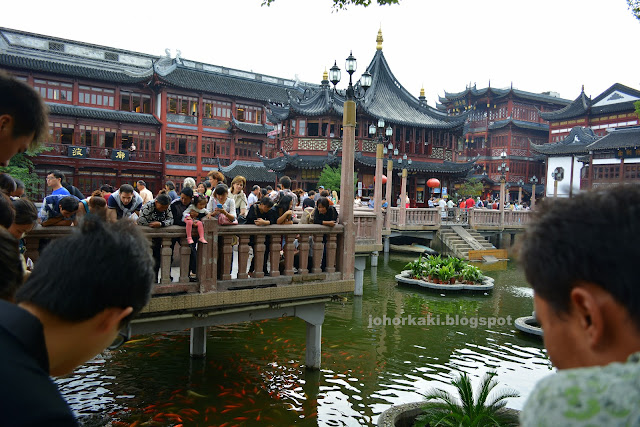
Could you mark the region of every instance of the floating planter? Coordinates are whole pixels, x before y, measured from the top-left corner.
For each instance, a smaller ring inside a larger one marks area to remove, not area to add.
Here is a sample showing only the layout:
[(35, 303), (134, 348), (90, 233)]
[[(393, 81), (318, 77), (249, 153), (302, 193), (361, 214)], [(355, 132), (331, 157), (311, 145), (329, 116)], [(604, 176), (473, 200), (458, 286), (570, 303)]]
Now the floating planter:
[(424, 258), (422, 256), (418, 259), (408, 264), (404, 267), (408, 269), (395, 276), (397, 282), (402, 284), (417, 285), (425, 288), (442, 291), (469, 291), (486, 292), (492, 290), (494, 286), (494, 279), (484, 275), (480, 269), (458, 258), (453, 257), (443, 258), (440, 256), (428, 256)]
[(516, 319), (514, 323), (516, 328), (521, 331), (528, 334), (539, 336), (543, 336), (543, 331), (536, 319), (535, 316), (528, 316), (522, 317)]

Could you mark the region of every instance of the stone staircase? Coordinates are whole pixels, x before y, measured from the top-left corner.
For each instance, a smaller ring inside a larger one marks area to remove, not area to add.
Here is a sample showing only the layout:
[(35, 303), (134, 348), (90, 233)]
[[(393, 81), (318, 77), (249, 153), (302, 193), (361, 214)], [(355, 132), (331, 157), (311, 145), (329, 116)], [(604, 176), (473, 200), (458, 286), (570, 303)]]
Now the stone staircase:
[(476, 231), (471, 229), (467, 226), (456, 225), (449, 228), (442, 228), (438, 231), (437, 235), (442, 243), (447, 247), (451, 254), (462, 259), (469, 260), (469, 251), (473, 250), (477, 251), (490, 250), (495, 250), (496, 248)]

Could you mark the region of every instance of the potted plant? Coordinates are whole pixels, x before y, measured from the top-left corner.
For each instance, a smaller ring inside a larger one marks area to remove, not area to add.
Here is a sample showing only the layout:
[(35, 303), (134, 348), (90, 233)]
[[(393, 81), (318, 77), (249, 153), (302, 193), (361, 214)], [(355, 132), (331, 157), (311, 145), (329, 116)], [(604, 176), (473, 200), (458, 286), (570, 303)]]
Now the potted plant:
[(494, 378), (496, 372), (488, 372), (481, 381), (475, 397), (470, 380), (466, 372), (452, 381), (460, 398), (457, 400), (452, 394), (440, 389), (431, 390), (426, 397), (427, 403), (423, 408), (422, 414), (417, 416), (415, 422), (414, 427), (435, 426), (513, 426), (519, 425), (518, 412), (505, 408), (508, 398), (519, 397), (519, 393), (514, 390), (507, 390), (496, 394), (489, 400), (489, 395), (498, 383)]
[(451, 283), (451, 279), (455, 280), (455, 272), (453, 268), (449, 265), (442, 265), (439, 270), (438, 273), (438, 277), (440, 280), (440, 282), (445, 284), (447, 283)]

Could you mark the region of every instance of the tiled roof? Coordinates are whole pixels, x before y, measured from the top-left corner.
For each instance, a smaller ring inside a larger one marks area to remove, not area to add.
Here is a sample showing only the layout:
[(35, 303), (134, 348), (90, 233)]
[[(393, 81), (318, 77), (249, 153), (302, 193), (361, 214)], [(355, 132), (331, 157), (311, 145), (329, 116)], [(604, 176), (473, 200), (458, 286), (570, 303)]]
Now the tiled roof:
[(172, 71), (165, 75), (158, 75), (161, 80), (171, 85), (176, 87), (235, 97), (268, 102), (277, 102), (284, 103), (288, 101), (287, 89), (285, 86), (252, 80), (234, 76), (226, 75), (208, 71), (192, 69), (178, 64)]
[[(640, 91), (634, 89), (618, 83), (616, 83), (602, 93), (592, 101), (591, 114), (594, 115), (608, 114), (628, 110), (632, 111), (635, 109), (634, 102), (640, 99)], [(599, 102), (604, 100), (612, 95), (616, 91), (629, 95), (637, 99), (624, 102), (609, 103), (611, 104), (596, 106)]]
[(308, 169), (323, 169), (325, 165), (335, 165), (340, 164), (340, 158), (335, 155), (335, 153), (328, 153), (325, 155), (304, 155), (302, 156), (298, 154), (291, 155), (283, 151), (283, 155), (270, 159), (265, 157), (259, 156), (266, 168), (278, 172), (283, 171), (289, 166), (293, 168)]
[(158, 126), (161, 124), (153, 115), (120, 111), (109, 110), (97, 108), (76, 106), (60, 104), (47, 103), (50, 114), (101, 120), (143, 124), (154, 125)]
[[(430, 162), (414, 161), (409, 165), (406, 163), (399, 163), (398, 159), (394, 159), (394, 168), (399, 170), (405, 168), (410, 172), (448, 173), (466, 175), (474, 167), (475, 162), (462, 163), (446, 162)], [(376, 164), (376, 158), (373, 156), (367, 156), (360, 152), (355, 152), (355, 162), (359, 163), (363, 165), (375, 168)]]
[(270, 131), (274, 129), (272, 126), (261, 124), (247, 123), (239, 121), (234, 117), (232, 117), (232, 122), (233, 126), (244, 132), (255, 134), (266, 135)]
[(488, 96), (493, 100), (497, 100), (506, 97), (510, 94), (513, 94), (514, 98), (527, 99), (545, 103), (549, 103), (559, 105), (566, 105), (571, 102), (568, 100), (543, 93), (534, 93), (512, 88), (508, 89), (501, 89), (489, 87), (481, 89), (477, 89), (475, 85), (472, 87), (467, 87), (464, 91), (456, 93), (445, 92), (445, 97), (439, 97), (439, 102), (444, 103), (451, 102), (458, 99), (470, 97), (475, 97), (475, 98)]
[(536, 123), (518, 120), (510, 119), (505, 120), (497, 121), (489, 125), (489, 129), (499, 129), (511, 124), (517, 127), (527, 129), (538, 130), (548, 132), (549, 130), (549, 125), (542, 123)]
[(564, 120), (584, 115), (588, 110), (591, 104), (591, 100), (586, 95), (583, 89), (579, 96), (570, 104), (563, 108), (552, 112), (540, 112), (540, 117), (546, 120), (551, 121)]
[(586, 147), (590, 151), (603, 150), (633, 147), (640, 147), (640, 127), (634, 127), (630, 128), (622, 128), (616, 129), (589, 145)]
[(226, 179), (230, 182), (238, 175), (242, 176), (246, 179), (248, 183), (253, 183), (257, 182), (264, 183), (272, 183), (276, 181), (277, 177), (275, 173), (268, 170), (263, 163), (238, 160), (236, 160), (226, 167), (220, 167), (219, 169), (224, 175)]
[(366, 93), (364, 102), (358, 104), (365, 112), (376, 118), (381, 118), (390, 123), (401, 124), (425, 128), (431, 128), (450, 129), (462, 126), (466, 116), (451, 117), (425, 104), (410, 94), (399, 82), (394, 76), (381, 50), (377, 50), (367, 69), (372, 75), (372, 85)]
[(568, 136), (562, 141), (555, 143), (537, 145), (535, 144), (531, 144), (531, 149), (537, 152), (548, 156), (572, 154), (584, 154), (588, 153), (587, 146), (600, 138), (590, 128), (578, 127), (574, 127)]
[(23, 56), (12, 55), (4, 53), (0, 53), (0, 66), (10, 68), (35, 71), (67, 76), (71, 76), (107, 82), (120, 83), (136, 83), (149, 80), (152, 74), (151, 68), (148, 72), (135, 75), (118, 71), (112, 71), (101, 68), (96, 68), (75, 64), (52, 61)]

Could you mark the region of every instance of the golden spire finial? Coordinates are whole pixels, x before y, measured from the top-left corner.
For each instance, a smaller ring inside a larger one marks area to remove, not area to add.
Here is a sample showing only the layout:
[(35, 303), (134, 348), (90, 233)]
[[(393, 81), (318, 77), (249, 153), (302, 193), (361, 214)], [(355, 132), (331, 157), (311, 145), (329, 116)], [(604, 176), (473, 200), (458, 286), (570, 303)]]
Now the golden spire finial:
[(325, 69), (323, 73), (323, 81), (328, 81), (328, 73), (326, 67), (325, 68)]
[(378, 32), (376, 40), (377, 44), (376, 50), (382, 50), (382, 46), (383, 38), (381, 28), (381, 26)]
[(425, 91), (423, 86), (420, 91), (420, 97), (423, 98), (425, 97)]

